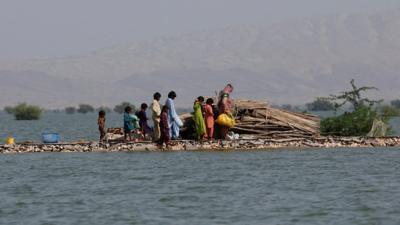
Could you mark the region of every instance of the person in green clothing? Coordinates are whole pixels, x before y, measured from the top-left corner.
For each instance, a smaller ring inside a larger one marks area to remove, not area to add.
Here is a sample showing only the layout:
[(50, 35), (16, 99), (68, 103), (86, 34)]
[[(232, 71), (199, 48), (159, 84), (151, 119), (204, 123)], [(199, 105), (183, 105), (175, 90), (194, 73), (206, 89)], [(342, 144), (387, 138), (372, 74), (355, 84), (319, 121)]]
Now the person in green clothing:
[(204, 97), (200, 96), (199, 96), (194, 103), (193, 110), (194, 108), (194, 116), (193, 118), (195, 123), (196, 135), (197, 140), (202, 140), (200, 139), (206, 138), (206, 131), (205, 122), (203, 116), (203, 114), (202, 105), (204, 101)]
[(125, 110), (123, 118), (124, 124), (124, 140), (127, 141), (131, 141), (132, 139), (132, 132), (134, 132), (141, 127), (139, 125), (139, 120), (136, 115), (132, 114), (131, 115), (132, 109), (130, 106), (126, 106), (128, 107), (125, 107)]

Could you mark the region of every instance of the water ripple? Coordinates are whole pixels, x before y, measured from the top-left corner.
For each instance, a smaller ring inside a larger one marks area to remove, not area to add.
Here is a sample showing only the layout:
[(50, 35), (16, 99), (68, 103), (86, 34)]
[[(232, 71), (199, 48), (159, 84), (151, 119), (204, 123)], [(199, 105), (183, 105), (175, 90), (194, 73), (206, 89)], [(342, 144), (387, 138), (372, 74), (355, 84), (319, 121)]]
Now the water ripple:
[(178, 224), (400, 224), (399, 180), (400, 151), (393, 149), (363, 149), (357, 150), (336, 149), (332, 150), (271, 151), (221, 152), (138, 153), (38, 154), (5, 155), (0, 158), (0, 168), (2, 172), (0, 179), (0, 224)]

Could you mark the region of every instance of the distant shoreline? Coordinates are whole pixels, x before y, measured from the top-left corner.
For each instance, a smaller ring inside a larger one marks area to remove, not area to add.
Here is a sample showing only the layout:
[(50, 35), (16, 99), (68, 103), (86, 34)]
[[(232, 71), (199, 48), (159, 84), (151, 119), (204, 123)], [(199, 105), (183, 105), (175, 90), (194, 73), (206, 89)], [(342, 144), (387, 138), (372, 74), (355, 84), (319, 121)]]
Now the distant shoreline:
[(105, 144), (100, 144), (96, 142), (80, 143), (73, 142), (56, 144), (42, 144), (36, 143), (8, 145), (0, 145), (0, 153), (10, 154), (17, 153), (63, 152), (143, 152), (150, 151), (154, 152), (169, 151), (210, 151), (233, 150), (267, 150), (289, 148), (295, 149), (306, 148), (340, 148), (344, 147), (351, 148), (397, 147), (400, 147), (400, 137), (384, 137), (380, 138), (358, 137), (322, 137), (316, 138), (266, 139), (250, 139), (228, 140), (202, 141), (184, 140), (172, 141), (172, 145), (169, 149), (163, 148), (159, 148), (156, 143), (146, 142), (127, 143)]

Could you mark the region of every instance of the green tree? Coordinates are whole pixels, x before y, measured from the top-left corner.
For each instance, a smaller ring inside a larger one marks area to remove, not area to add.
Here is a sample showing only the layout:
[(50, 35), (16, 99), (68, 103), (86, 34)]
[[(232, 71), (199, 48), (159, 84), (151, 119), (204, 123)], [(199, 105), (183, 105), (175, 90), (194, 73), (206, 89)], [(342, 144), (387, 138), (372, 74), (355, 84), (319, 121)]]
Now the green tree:
[(383, 102), (383, 99), (377, 100), (373, 100), (366, 98), (361, 97), (362, 93), (370, 90), (374, 90), (379, 91), (376, 87), (368, 86), (359, 87), (359, 89), (355, 84), (355, 82), (353, 78), (350, 82), (352, 88), (351, 90), (342, 92), (337, 95), (330, 95), (330, 97), (326, 98), (322, 98), (320, 99), (331, 101), (333, 101), (336, 109), (337, 109), (343, 106), (348, 103), (350, 103), (355, 111), (357, 108), (366, 104), (370, 105), (368, 106), (372, 106), (375, 104)]
[(25, 103), (21, 103), (14, 107), (13, 107), (11, 111), (14, 116), (16, 120), (39, 120), (41, 116), (42, 111), (43, 111), (40, 107), (33, 105), (29, 105)]
[(322, 98), (318, 98), (313, 101), (314, 102), (308, 103), (306, 104), (307, 110), (312, 111), (331, 111), (335, 110), (335, 105), (330, 101), (326, 99)]
[(131, 106), (133, 113), (136, 109), (135, 105), (132, 104), (128, 102), (123, 102), (120, 104), (115, 106), (113, 110), (118, 113), (122, 114), (124, 112), (125, 108), (125, 107), (130, 106), (130, 108)]
[(327, 118), (321, 121), (321, 133), (324, 135), (347, 136), (364, 136), (371, 130), (374, 119), (378, 117), (378, 113), (374, 110), (372, 110), (370, 106), (362, 106), (358, 107), (355, 111), (351, 112), (345, 112), (344, 114), (334, 117)]
[(74, 114), (76, 112), (76, 108), (74, 107), (66, 107), (65, 110), (66, 114)]
[(374, 87), (367, 87), (367, 86), (358, 88), (352, 79), (350, 82), (352, 88), (351, 90), (342, 92), (338, 95), (331, 95), (330, 97), (321, 99), (331, 101), (335, 105), (335, 109), (338, 109), (348, 103), (352, 105), (353, 111), (344, 113), (343, 115), (327, 118), (321, 121), (321, 133), (324, 135), (353, 136), (365, 136), (371, 129), (375, 119), (382, 120), (386, 125), (391, 116), (390, 113), (380, 112), (375, 108), (373, 106), (378, 103), (382, 102), (384, 100), (373, 100), (362, 97), (362, 93), (372, 90), (379, 90)]
[(85, 114), (90, 112), (94, 112), (94, 107), (88, 104), (80, 104), (77, 110), (78, 113), (82, 113)]

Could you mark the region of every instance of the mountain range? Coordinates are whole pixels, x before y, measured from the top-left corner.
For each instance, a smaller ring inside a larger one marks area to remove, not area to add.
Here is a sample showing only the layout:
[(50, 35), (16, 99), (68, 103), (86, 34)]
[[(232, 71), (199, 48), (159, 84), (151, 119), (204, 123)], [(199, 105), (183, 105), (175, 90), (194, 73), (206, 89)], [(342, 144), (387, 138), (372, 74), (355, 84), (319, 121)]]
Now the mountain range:
[(233, 97), (261, 99), (276, 103), (285, 103), (298, 104), (311, 101), (318, 96), (325, 96), (349, 88), (349, 82), (353, 77), (358, 85), (378, 86), (377, 98), (393, 99), (400, 97), (398, 89), (400, 85), (400, 9), (369, 14), (336, 15), (282, 22), (269, 26), (241, 25), (217, 30), (205, 31), (173, 37), (163, 37), (152, 40), (136, 42), (100, 49), (91, 53), (68, 57), (26, 60), (0, 61), (0, 107), (21, 102), (38, 104), (44, 107), (54, 108), (83, 103), (112, 106), (123, 101), (129, 101), (138, 104), (151, 101), (152, 95), (155, 91), (161, 92), (165, 98), (169, 90), (175, 90), (178, 95), (177, 102), (178, 106), (189, 106), (198, 95), (212, 96), (227, 83), (232, 83), (235, 88)]

